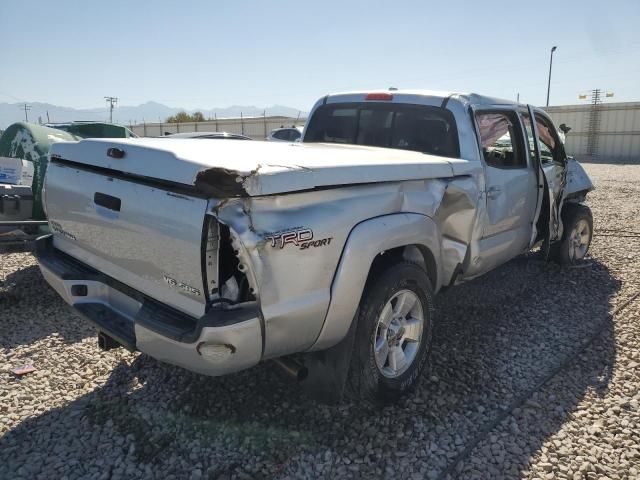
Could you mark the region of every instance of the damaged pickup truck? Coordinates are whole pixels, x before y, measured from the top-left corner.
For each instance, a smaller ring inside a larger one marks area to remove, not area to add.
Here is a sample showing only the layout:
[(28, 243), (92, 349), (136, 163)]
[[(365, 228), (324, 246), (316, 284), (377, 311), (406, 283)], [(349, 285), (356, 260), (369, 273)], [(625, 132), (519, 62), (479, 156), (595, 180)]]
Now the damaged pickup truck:
[(567, 264), (585, 257), (592, 235), (592, 213), (582, 202), (593, 185), (579, 163), (566, 156), (562, 142), (550, 118), (541, 109), (484, 96), (416, 91), (376, 91), (329, 95), (317, 102), (309, 116), (301, 144), (151, 139), (106, 139), (56, 143), (51, 148), (44, 197), (52, 235), (38, 239), (37, 253), (44, 278), (71, 305), (98, 328), (101, 348), (122, 346), (205, 375), (225, 375), (271, 359), (302, 379), (302, 385), (327, 399), (339, 399), (344, 391), (371, 404), (396, 398), (414, 385), (428, 362), (434, 323), (433, 299), (438, 290), (478, 276), (537, 246), (543, 256)]

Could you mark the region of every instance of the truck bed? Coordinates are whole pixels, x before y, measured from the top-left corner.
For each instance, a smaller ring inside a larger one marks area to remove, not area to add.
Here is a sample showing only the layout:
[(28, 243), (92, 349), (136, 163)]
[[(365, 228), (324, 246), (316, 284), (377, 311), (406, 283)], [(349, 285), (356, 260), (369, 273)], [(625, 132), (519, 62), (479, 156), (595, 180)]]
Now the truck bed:
[[(90, 165), (105, 170), (192, 186), (213, 196), (256, 196), (307, 190), (328, 186), (432, 178), (443, 178), (469, 174), (480, 167), (479, 162), (443, 157), (411, 151), (363, 146), (323, 144), (282, 144), (262, 142), (233, 142), (181, 139), (154, 138), (121, 140), (110, 139), (60, 143), (53, 146), (51, 152), (52, 158), (73, 164)], [(123, 152), (122, 158), (113, 158), (107, 155), (108, 149), (117, 149)]]

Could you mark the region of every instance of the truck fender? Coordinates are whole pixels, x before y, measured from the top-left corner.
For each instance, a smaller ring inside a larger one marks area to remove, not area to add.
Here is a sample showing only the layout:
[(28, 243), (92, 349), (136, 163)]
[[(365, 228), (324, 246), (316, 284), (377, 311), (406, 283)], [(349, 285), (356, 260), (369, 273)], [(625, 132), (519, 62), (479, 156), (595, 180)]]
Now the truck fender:
[(341, 341), (347, 334), (354, 318), (373, 262), (377, 255), (394, 248), (411, 245), (421, 246), (429, 250), (435, 260), (436, 272), (431, 272), (436, 281), (432, 287), (437, 291), (440, 284), (441, 274), (441, 262), (440, 231), (435, 221), (426, 215), (414, 213), (397, 213), (373, 218), (357, 224), (350, 233), (345, 244), (331, 287), (331, 299), (321, 331), (316, 341), (309, 350), (314, 351), (327, 349)]
[(593, 183), (582, 165), (570, 155), (567, 159), (566, 171), (567, 169), (567, 180), (565, 188), (565, 199), (578, 197), (578, 199), (582, 200), (586, 194), (595, 188)]

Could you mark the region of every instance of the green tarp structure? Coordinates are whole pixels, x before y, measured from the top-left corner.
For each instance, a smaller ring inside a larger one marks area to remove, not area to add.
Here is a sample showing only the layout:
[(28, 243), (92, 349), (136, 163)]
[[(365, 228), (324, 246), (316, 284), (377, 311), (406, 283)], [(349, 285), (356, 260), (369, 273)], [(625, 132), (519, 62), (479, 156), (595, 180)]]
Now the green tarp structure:
[(65, 131), (79, 138), (127, 138), (136, 136), (127, 128), (116, 124), (94, 122), (74, 122), (66, 124), (50, 124), (46, 126), (51, 126), (56, 129)]
[(0, 157), (18, 158), (33, 162), (34, 168), (34, 174), (32, 187), (33, 199), (33, 220), (44, 220), (45, 216), (42, 204), (42, 188), (48, 161), (48, 154), (51, 144), (60, 141), (68, 141), (79, 140), (83, 138), (126, 138), (134, 136), (126, 127), (112, 124), (95, 122), (75, 122), (57, 125), (53, 128), (24, 122), (19, 122), (11, 125), (0, 135)]

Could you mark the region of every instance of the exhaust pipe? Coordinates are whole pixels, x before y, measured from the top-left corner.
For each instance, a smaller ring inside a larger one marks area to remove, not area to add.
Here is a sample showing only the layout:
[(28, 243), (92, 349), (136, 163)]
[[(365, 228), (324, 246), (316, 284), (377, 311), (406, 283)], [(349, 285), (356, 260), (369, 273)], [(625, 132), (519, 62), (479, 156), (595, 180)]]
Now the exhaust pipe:
[(111, 337), (102, 332), (98, 332), (98, 346), (100, 349), (105, 351), (121, 347), (121, 344)]
[(272, 362), (278, 366), (286, 373), (293, 378), (300, 382), (307, 378), (308, 374), (308, 368), (293, 360), (283, 357), (279, 358), (272, 359)]

